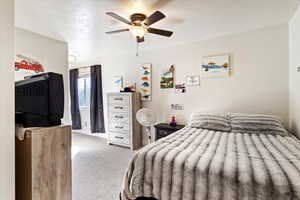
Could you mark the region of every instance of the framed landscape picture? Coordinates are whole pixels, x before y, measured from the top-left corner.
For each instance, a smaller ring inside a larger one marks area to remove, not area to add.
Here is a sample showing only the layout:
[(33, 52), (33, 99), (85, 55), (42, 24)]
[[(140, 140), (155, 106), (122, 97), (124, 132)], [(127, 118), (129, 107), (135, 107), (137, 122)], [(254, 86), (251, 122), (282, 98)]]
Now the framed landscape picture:
[(165, 71), (163, 73), (161, 76), (160, 86), (162, 89), (169, 88), (174, 88), (174, 74), (175, 68), (173, 65)]
[(228, 77), (230, 69), (229, 60), (230, 59), (228, 54), (224, 54), (226, 55), (212, 56), (204, 57), (203, 60), (203, 62), (201, 66), (201, 76), (204, 78), (217, 78)]

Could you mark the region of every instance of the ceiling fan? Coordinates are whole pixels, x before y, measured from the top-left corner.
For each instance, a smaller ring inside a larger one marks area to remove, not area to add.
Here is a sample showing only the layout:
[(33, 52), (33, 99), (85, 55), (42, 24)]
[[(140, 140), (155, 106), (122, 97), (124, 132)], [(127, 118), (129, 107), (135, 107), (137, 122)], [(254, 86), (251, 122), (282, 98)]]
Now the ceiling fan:
[(171, 37), (173, 33), (173, 32), (165, 30), (153, 28), (149, 27), (153, 24), (165, 18), (166, 17), (162, 12), (158, 11), (156, 11), (148, 17), (144, 14), (140, 13), (135, 13), (130, 16), (130, 21), (112, 12), (107, 12), (106, 14), (120, 21), (129, 25), (130, 26), (129, 28), (112, 31), (106, 32), (106, 34), (112, 34), (130, 31), (136, 38), (137, 39), (137, 43), (140, 43), (145, 41), (144, 37), (145, 33), (150, 33), (159, 35), (167, 37)]

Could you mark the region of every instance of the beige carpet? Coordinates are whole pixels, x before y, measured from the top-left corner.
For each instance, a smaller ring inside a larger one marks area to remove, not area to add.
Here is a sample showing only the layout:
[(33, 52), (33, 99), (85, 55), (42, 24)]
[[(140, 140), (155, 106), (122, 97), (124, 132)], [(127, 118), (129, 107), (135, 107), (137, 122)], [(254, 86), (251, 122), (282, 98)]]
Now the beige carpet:
[(73, 157), (72, 164), (73, 162), (73, 181), (72, 179), (73, 184), (72, 188), (73, 196), (72, 200), (118, 200), (118, 193), (121, 187), (124, 174), (127, 168), (129, 162), (133, 155), (133, 152), (125, 148), (114, 146), (108, 146), (105, 139), (97, 137), (73, 133), (72, 155)]

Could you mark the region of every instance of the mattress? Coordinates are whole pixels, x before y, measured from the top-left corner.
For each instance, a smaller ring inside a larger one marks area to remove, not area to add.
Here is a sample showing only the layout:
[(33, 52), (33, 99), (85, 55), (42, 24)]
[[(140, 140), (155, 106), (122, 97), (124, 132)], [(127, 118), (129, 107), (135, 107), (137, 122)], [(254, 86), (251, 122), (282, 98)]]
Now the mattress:
[(123, 186), (120, 195), (120, 199), (125, 200), (134, 200), (138, 197), (153, 197), (159, 200), (240, 200), (300, 200), (300, 141), (292, 136), (286, 136), (266, 134), (255, 134), (243, 133), (221, 132), (210, 130), (186, 127), (141, 149), (130, 162), (129, 167), (125, 175)]

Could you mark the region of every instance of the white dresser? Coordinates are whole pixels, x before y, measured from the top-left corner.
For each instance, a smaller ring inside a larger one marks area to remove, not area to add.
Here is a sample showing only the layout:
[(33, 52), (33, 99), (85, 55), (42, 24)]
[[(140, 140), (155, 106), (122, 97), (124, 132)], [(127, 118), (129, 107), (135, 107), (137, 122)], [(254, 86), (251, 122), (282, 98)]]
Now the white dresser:
[(136, 113), (141, 107), (140, 93), (127, 93), (113, 92), (107, 94), (108, 110), (108, 144), (114, 144), (131, 148), (133, 150), (137, 149), (141, 147), (141, 127), (136, 120)]

